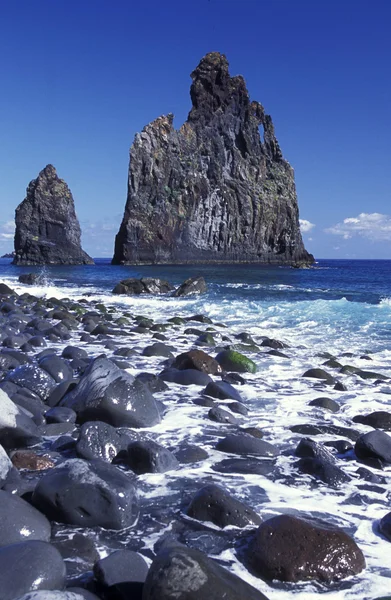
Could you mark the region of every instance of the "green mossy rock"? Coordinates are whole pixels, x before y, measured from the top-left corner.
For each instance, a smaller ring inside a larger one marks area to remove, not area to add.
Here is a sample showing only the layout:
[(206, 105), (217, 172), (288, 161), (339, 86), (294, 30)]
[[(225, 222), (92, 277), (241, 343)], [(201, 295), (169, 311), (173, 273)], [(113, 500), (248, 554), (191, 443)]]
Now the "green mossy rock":
[(236, 351), (232, 350), (224, 350), (217, 355), (216, 358), (217, 361), (223, 369), (227, 371), (231, 371), (243, 373), (245, 372), (256, 373), (257, 367), (255, 363), (250, 359), (244, 355)]

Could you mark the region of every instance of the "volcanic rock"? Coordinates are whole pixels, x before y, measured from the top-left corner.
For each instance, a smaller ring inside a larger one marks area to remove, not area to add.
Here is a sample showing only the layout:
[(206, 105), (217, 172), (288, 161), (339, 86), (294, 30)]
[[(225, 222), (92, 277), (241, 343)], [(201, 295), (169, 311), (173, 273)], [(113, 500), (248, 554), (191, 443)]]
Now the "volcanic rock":
[(73, 197), (66, 183), (58, 178), (55, 168), (51, 165), (47, 165), (39, 174), (37, 178), (31, 181), (27, 189), (26, 197), (16, 210), (15, 219), (16, 226), (15, 235), (15, 256), (12, 264), (19, 265), (50, 264), (93, 264), (93, 260), (81, 249), (81, 229), (76, 216)]
[(210, 600), (236, 600), (240, 599), (253, 600), (267, 600), (266, 596), (235, 575), (224, 568), (201, 551), (177, 545), (164, 548), (153, 561), (147, 576), (143, 592), (143, 600), (198, 600), (206, 598)]
[(302, 263), (311, 264), (314, 258), (304, 248), (299, 226), (297, 201), (293, 170), (283, 158), (275, 135), (272, 121), (259, 103), (250, 100), (244, 79), (240, 76), (230, 77), (227, 58), (217, 51), (206, 55), (191, 75), (193, 81), (190, 92), (192, 108), (184, 125), (178, 131), (173, 128), (173, 115), (161, 116), (144, 128), (141, 134), (137, 134), (130, 152), (127, 202), (122, 223), (116, 238), (113, 264), (153, 264), (198, 262)]
[(326, 582), (338, 580), (361, 572), (365, 567), (365, 560), (363, 554), (352, 538), (347, 535), (342, 529), (333, 528), (324, 522), (314, 522), (288, 515), (281, 515), (272, 518), (261, 524), (255, 534), (246, 552), (246, 558), (254, 572), (268, 580), (289, 581), (293, 582), (311, 580)]

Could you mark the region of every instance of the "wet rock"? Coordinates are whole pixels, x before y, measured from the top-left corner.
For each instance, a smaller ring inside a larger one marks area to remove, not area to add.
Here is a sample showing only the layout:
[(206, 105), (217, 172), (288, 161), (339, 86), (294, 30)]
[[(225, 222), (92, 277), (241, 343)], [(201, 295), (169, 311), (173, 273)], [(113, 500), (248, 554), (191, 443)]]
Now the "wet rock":
[(269, 347), (275, 350), (279, 350), (281, 349), (288, 348), (289, 346), (279, 340), (268, 338), (267, 338), (262, 341), (261, 346), (264, 347)]
[(391, 512), (389, 512), (380, 520), (379, 525), (379, 530), (390, 542), (391, 540)]
[(196, 345), (203, 346), (215, 346), (216, 342), (212, 334), (208, 332), (205, 332), (200, 335), (195, 342)]
[(326, 397), (321, 397), (313, 400), (309, 402), (309, 406), (313, 406), (321, 408), (323, 408), (330, 411), (331, 412), (338, 412), (340, 408), (338, 403), (331, 399)]
[(78, 459), (71, 459), (52, 470), (41, 479), (36, 487), (32, 498), (33, 504), (51, 520), (72, 525), (87, 527), (102, 527), (108, 529), (121, 529), (134, 525), (138, 518), (139, 510), (136, 491), (131, 479), (114, 466), (101, 461), (94, 461), (88, 462)]
[(67, 345), (63, 350), (61, 356), (66, 359), (72, 360), (77, 359), (88, 359), (88, 353), (83, 349), (79, 348), (76, 346)]
[(78, 385), (61, 400), (60, 405), (73, 409), (78, 414), (78, 422), (82, 423), (92, 420), (100, 420), (115, 426), (144, 427), (152, 426), (160, 422), (160, 414), (154, 398), (146, 386), (140, 381), (120, 369), (109, 360), (105, 358), (97, 358), (91, 363), (82, 376)]
[(128, 278), (123, 280), (115, 286), (112, 292), (114, 294), (132, 295), (149, 294), (161, 294), (170, 292), (173, 288), (167, 281), (156, 278), (144, 278), (140, 279), (132, 278)]
[(1, 282), (0, 285), (0, 296), (9, 296), (13, 295), (17, 296), (16, 292), (10, 288), (10, 287), (5, 284)]
[(215, 375), (221, 373), (222, 370), (217, 361), (202, 350), (191, 350), (191, 351), (183, 353), (177, 356), (174, 361), (172, 367), (180, 370), (191, 369), (195, 369), (208, 374)]
[(31, 540), (49, 541), (51, 536), (51, 527), (49, 522), (46, 517), (24, 500), (16, 495), (0, 490), (0, 547)]
[(67, 362), (63, 359), (57, 356), (46, 356), (39, 360), (39, 366), (45, 371), (54, 379), (56, 383), (60, 383), (63, 381), (71, 380), (73, 377), (73, 370)]
[(98, 421), (84, 423), (81, 427), (79, 437), (76, 444), (76, 450), (79, 457), (89, 460), (96, 459), (101, 459), (107, 462), (112, 462), (119, 452), (127, 449), (130, 442), (136, 440), (138, 436), (136, 433), (124, 428), (116, 428), (106, 423)]
[(235, 401), (237, 402), (231, 402), (226, 405), (231, 411), (244, 416), (247, 416), (249, 411), (248, 410), (246, 406), (243, 403)]
[(299, 424), (290, 427), (289, 429), (294, 433), (315, 436), (313, 435), (331, 434), (346, 437), (352, 441), (356, 441), (361, 434), (355, 430), (347, 428), (341, 426), (331, 425), (324, 425), (316, 424), (318, 425), (306, 424)]
[(162, 379), (151, 373), (143, 372), (136, 375), (136, 379), (140, 380), (149, 390), (151, 393), (155, 393), (167, 390), (169, 388)]
[(166, 369), (159, 374), (159, 377), (164, 381), (175, 383), (181, 385), (198, 385), (202, 386), (207, 385), (213, 380), (207, 374), (195, 369), (186, 369), (182, 370), (170, 368), (171, 369)]
[(203, 392), (206, 395), (221, 400), (232, 399), (241, 402), (242, 398), (240, 394), (232, 385), (228, 383), (223, 381), (213, 382), (208, 383), (208, 384)]
[(138, 475), (146, 473), (163, 473), (171, 470), (175, 470), (179, 467), (179, 463), (174, 454), (159, 444), (151, 440), (140, 440), (129, 443), (127, 450), (127, 455), (125, 461), (128, 466)]
[(55, 465), (55, 463), (51, 457), (47, 454), (40, 455), (35, 452), (31, 450), (18, 450), (13, 452), (11, 456), (12, 464), (18, 469), (26, 469), (32, 471), (39, 471), (53, 468)]
[(328, 383), (335, 383), (333, 376), (326, 371), (322, 369), (318, 368), (314, 368), (307, 370), (302, 376), (302, 377), (319, 379), (324, 380)]
[(192, 401), (195, 405), (200, 406), (207, 407), (211, 407), (215, 406), (215, 402), (213, 399), (206, 396), (202, 396), (194, 399)]
[(252, 539), (246, 552), (246, 558), (255, 574), (267, 580), (276, 580), (293, 582), (313, 580), (327, 583), (360, 573), (365, 567), (365, 560), (363, 554), (352, 538), (347, 535), (344, 531), (333, 527), (324, 522), (307, 520), (289, 515), (282, 515), (272, 518), (261, 524)]
[(92, 570), (94, 564), (99, 558), (99, 554), (96, 543), (93, 539), (80, 533), (74, 533), (64, 532), (64, 536), (54, 534), (53, 544), (59, 551), (66, 563), (67, 571), (67, 580), (74, 580), (77, 576), (85, 574), (88, 571)]
[(250, 359), (244, 355), (239, 352), (232, 350), (225, 350), (216, 355), (216, 360), (224, 370), (242, 373), (247, 372), (256, 373), (257, 367), (255, 363)]
[(382, 429), (387, 431), (391, 431), (391, 413), (384, 411), (376, 411), (367, 415), (358, 415), (352, 418), (353, 422), (360, 423), (371, 426), (376, 429)]
[(170, 358), (174, 358), (172, 353), (173, 347), (167, 345), (161, 342), (157, 342), (149, 346), (145, 347), (142, 352), (142, 356), (150, 356), (148, 357), (156, 356)]
[[(44, 541), (32, 540), (6, 546), (0, 549), (0, 587), (2, 600), (15, 600), (30, 592), (40, 590), (62, 590), (65, 585), (65, 564), (59, 552), (50, 544)], [(17, 573), (15, 570), (17, 564)]]
[(225, 410), (220, 407), (212, 407), (208, 413), (208, 418), (211, 420), (219, 423), (236, 424), (238, 423), (238, 420), (229, 412)]
[(177, 545), (169, 545), (161, 550), (153, 561), (148, 573), (143, 592), (143, 600), (199, 600), (205, 598), (212, 600), (237, 600), (241, 599), (252, 600), (267, 600), (266, 596), (232, 573), (227, 570), (198, 550), (192, 549)]
[(221, 377), (223, 381), (224, 381), (230, 384), (243, 385), (247, 384), (246, 380), (237, 373), (233, 372), (229, 372), (231, 373), (222, 373)]
[(7, 479), (8, 475), (10, 472), (12, 468), (12, 464), (8, 456), (3, 447), (3, 446), (0, 445), (0, 487), (3, 487), (2, 486)]
[(0, 444), (6, 449), (11, 449), (17, 447), (24, 447), (33, 445), (39, 442), (41, 438), (37, 427), (31, 419), (23, 413), (21, 409), (14, 403), (10, 399), (4, 391), (0, 389)]
[(183, 296), (199, 294), (207, 292), (207, 286), (204, 278), (201, 276), (199, 277), (192, 277), (186, 280), (173, 292), (172, 297), (179, 297)]
[(276, 468), (274, 462), (267, 460), (261, 460), (253, 458), (241, 459), (234, 458), (230, 459), (225, 459), (213, 465), (212, 470), (223, 473), (256, 474), (256, 475), (269, 476)]
[(7, 374), (6, 380), (26, 388), (35, 393), (43, 400), (46, 400), (56, 385), (55, 381), (45, 370), (34, 364), (23, 364)]
[(75, 423), (77, 415), (72, 409), (65, 407), (55, 407), (45, 412), (45, 417), (47, 424), (58, 423)]
[(47, 165), (39, 174), (37, 178), (31, 181), (27, 189), (26, 197), (16, 210), (15, 217), (15, 256), (12, 264), (19, 265), (48, 264), (93, 264), (93, 260), (81, 249), (81, 232), (79, 223), (77, 219), (72, 195), (66, 183), (58, 178), (55, 168), (51, 165)]
[(147, 576), (148, 570), (148, 565), (143, 557), (136, 552), (125, 549), (115, 551), (108, 556), (96, 562), (93, 569), (95, 577), (100, 584), (105, 588), (109, 588), (112, 596), (114, 592), (114, 598), (118, 593), (121, 598), (137, 598), (136, 594), (137, 590), (141, 590), (141, 585), (136, 585), (144, 582)]
[(187, 445), (174, 452), (176, 459), (182, 464), (189, 464), (201, 461), (207, 459), (209, 455), (204, 449), (197, 446), (191, 445)]
[(322, 457), (317, 458), (307, 457), (305, 458), (301, 458), (296, 464), (297, 468), (303, 473), (309, 474), (328, 485), (332, 487), (337, 488), (343, 484), (351, 480), (351, 477), (344, 473), (341, 469), (331, 462)]
[(359, 370), (357, 374), (361, 378), (366, 380), (367, 379), (383, 380), (382, 381), (389, 379), (389, 377), (383, 374), (380, 374), (375, 372), (360, 370)]
[(356, 456), (360, 459), (374, 458), (391, 464), (391, 436), (380, 430), (376, 430), (360, 436), (357, 440), (355, 446), (355, 450)]
[(73, 390), (77, 385), (79, 381), (76, 379), (65, 381), (57, 385), (52, 391), (45, 403), (50, 407), (54, 407), (58, 405), (67, 393)]
[(261, 523), (261, 519), (249, 506), (233, 497), (228, 491), (217, 485), (213, 484), (208, 484), (200, 489), (194, 496), (186, 510), (186, 514), (190, 517), (200, 521), (211, 522), (215, 525), (222, 528), (228, 526), (245, 527), (248, 525), (257, 525)]
[(254, 437), (248, 434), (243, 433), (241, 434), (230, 434), (217, 442), (216, 449), (222, 452), (232, 453), (241, 455), (250, 454), (266, 457), (274, 457), (279, 455), (279, 450), (274, 446), (263, 440)]
[(49, 590), (37, 591), (28, 593), (17, 599), (18, 600), (99, 600), (97, 596), (86, 591), (84, 592), (89, 595), (87, 596), (81, 593), (74, 592), (70, 589), (65, 591), (47, 591)]
[(341, 382), (340, 383), (338, 380), (333, 389), (337, 391), (347, 391), (347, 386)]

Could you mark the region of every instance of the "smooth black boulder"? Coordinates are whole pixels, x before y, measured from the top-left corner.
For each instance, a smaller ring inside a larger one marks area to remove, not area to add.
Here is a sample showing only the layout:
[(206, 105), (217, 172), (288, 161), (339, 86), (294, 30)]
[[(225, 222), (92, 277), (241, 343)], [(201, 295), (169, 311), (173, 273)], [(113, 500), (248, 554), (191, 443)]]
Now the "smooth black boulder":
[(72, 525), (87, 527), (99, 526), (108, 529), (121, 529), (132, 526), (137, 521), (139, 510), (136, 490), (131, 478), (112, 465), (98, 460), (88, 462), (80, 459), (70, 459), (47, 473), (39, 482), (34, 491), (32, 499), (34, 505), (50, 519)]
[(391, 431), (391, 413), (386, 411), (376, 411), (366, 415), (358, 415), (352, 418), (353, 422), (360, 423), (371, 426), (376, 429), (381, 429), (387, 431)]
[(101, 459), (107, 462), (112, 462), (119, 452), (126, 450), (130, 442), (136, 440), (138, 437), (137, 433), (125, 428), (116, 428), (106, 423), (99, 421), (85, 422), (81, 427), (79, 437), (76, 444), (76, 450), (79, 457), (89, 460), (94, 459)]
[(312, 475), (317, 479), (332, 487), (337, 488), (351, 480), (351, 477), (348, 475), (332, 462), (322, 457), (316, 458), (310, 457), (306, 457), (300, 459), (296, 464), (297, 468), (303, 473)]
[(379, 525), (379, 530), (391, 543), (391, 512), (389, 512), (380, 520)]
[(35, 364), (23, 364), (7, 374), (6, 380), (14, 383), (22, 387), (26, 388), (35, 393), (43, 400), (46, 400), (50, 395), (50, 394), (56, 386), (56, 382), (54, 378), (42, 368)]
[(39, 360), (39, 366), (45, 371), (58, 383), (69, 380), (73, 378), (73, 370), (67, 361), (62, 358), (53, 355), (51, 356), (45, 356)]
[(332, 399), (325, 397), (319, 397), (309, 402), (309, 406), (312, 406), (326, 409), (327, 410), (334, 413), (339, 411), (340, 407), (338, 403)]
[(279, 450), (271, 444), (253, 436), (245, 433), (241, 434), (230, 434), (217, 442), (216, 449), (223, 452), (232, 453), (240, 455), (245, 455), (250, 454), (270, 458), (279, 455)]
[(353, 539), (342, 530), (331, 526), (326, 522), (308, 520), (289, 515), (281, 515), (272, 518), (262, 523), (253, 536), (248, 547), (245, 552), (245, 560), (257, 575), (269, 581), (276, 580), (291, 582), (314, 580), (327, 583), (360, 573), (365, 567), (365, 560), (361, 551)]
[(220, 407), (214, 407), (209, 410), (208, 414), (208, 418), (213, 421), (220, 423), (224, 423), (236, 425), (238, 422), (237, 418), (229, 412)]
[(0, 546), (4, 546), (30, 540), (34, 540), (49, 541), (51, 536), (51, 527), (49, 522), (45, 516), (23, 499), (13, 494), (0, 490)]
[(154, 559), (148, 573), (143, 592), (143, 600), (194, 600), (206, 599), (211, 600), (268, 600), (263, 594), (204, 554), (198, 550), (188, 548), (177, 545), (162, 549)]
[(156, 442), (149, 440), (141, 440), (129, 443), (127, 450), (127, 455), (124, 459), (127, 465), (138, 475), (146, 473), (163, 473), (171, 470), (175, 470), (179, 467), (179, 463), (174, 454), (167, 449)]
[(108, 556), (97, 561), (94, 566), (93, 570), (95, 577), (100, 584), (107, 588), (115, 586), (121, 590), (122, 594), (126, 597), (126, 592), (131, 598), (132, 584), (144, 582), (147, 576), (148, 570), (148, 565), (143, 557), (136, 552), (125, 549), (115, 551)]
[(168, 368), (161, 372), (158, 376), (164, 381), (175, 383), (181, 385), (198, 385), (202, 386), (207, 385), (213, 380), (207, 374), (196, 369), (187, 369), (181, 370), (172, 368)]
[(32, 273), (24, 273), (20, 275), (19, 274), (18, 281), (21, 283), (29, 285), (33, 285), (39, 282), (39, 275), (38, 273), (34, 273), (30, 272)]
[(356, 440), (355, 449), (356, 456), (360, 459), (376, 458), (387, 463), (391, 463), (391, 436), (380, 430), (375, 430), (361, 436)]
[(72, 409), (65, 407), (54, 407), (50, 409), (45, 413), (46, 424), (60, 423), (75, 423), (77, 415)]
[(326, 371), (322, 369), (318, 368), (314, 368), (307, 370), (301, 377), (312, 378), (323, 380), (327, 383), (335, 383), (335, 380), (333, 376)]
[(106, 358), (97, 358), (91, 363), (82, 376), (78, 385), (61, 400), (60, 405), (72, 408), (77, 414), (79, 423), (96, 420), (104, 421), (116, 427), (147, 427), (155, 425), (161, 421), (158, 406), (153, 396), (144, 384), (119, 368)]
[(172, 364), (172, 367), (180, 370), (189, 369), (195, 369), (211, 375), (215, 375), (221, 373), (222, 371), (221, 367), (217, 361), (202, 350), (191, 350), (191, 351), (183, 353), (177, 356)]
[(0, 549), (0, 586), (1, 600), (15, 600), (30, 592), (38, 590), (62, 590), (65, 585), (66, 570), (64, 561), (56, 548), (47, 542), (43, 541), (32, 540), (6, 546)]
[(31, 446), (39, 442), (41, 438), (38, 427), (29, 416), (24, 413), (20, 407), (13, 402), (4, 391), (0, 389), (0, 443), (6, 450), (18, 447), (24, 447)]
[(194, 496), (186, 510), (186, 515), (200, 521), (211, 522), (215, 525), (222, 528), (228, 526), (245, 527), (248, 525), (257, 525), (261, 523), (262, 519), (246, 504), (233, 497), (228, 491), (217, 485), (213, 484), (208, 484), (200, 489)]
[(13, 264), (18, 265), (51, 264), (93, 264), (93, 260), (81, 249), (81, 230), (75, 211), (74, 201), (70, 190), (66, 183), (57, 176), (56, 169), (51, 165), (47, 165), (39, 174), (37, 178), (31, 181), (26, 191), (26, 197), (17, 208), (15, 214), (15, 222), (16, 226), (14, 243), (15, 253)]
[(204, 394), (220, 400), (231, 399), (240, 402), (243, 400), (239, 392), (230, 384), (224, 381), (213, 381), (208, 384), (203, 392)]

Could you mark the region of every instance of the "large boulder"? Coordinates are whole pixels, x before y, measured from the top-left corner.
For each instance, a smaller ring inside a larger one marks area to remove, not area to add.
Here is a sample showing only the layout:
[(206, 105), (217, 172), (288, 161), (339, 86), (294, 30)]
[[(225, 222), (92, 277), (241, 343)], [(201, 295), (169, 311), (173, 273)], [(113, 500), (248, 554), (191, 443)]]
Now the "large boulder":
[(91, 363), (82, 376), (78, 385), (61, 400), (60, 405), (70, 407), (78, 414), (78, 422), (83, 423), (87, 421), (100, 420), (108, 423), (116, 427), (150, 427), (160, 422), (160, 414), (156, 401), (148, 389), (142, 382), (126, 372), (120, 369), (111, 361), (105, 358), (97, 358)]
[(79, 459), (70, 459), (46, 474), (39, 482), (34, 491), (32, 499), (34, 505), (50, 519), (64, 523), (78, 526), (89, 527), (99, 526), (108, 529), (121, 529), (132, 526), (137, 521), (139, 510), (136, 489), (131, 479), (116, 467), (98, 460), (89, 462)]
[(1, 388), (0, 390), (0, 443), (6, 449), (11, 449), (17, 447), (21, 447), (32, 446), (41, 440), (38, 428), (31, 418), (24, 413), (8, 396)]
[(154, 559), (148, 573), (143, 590), (143, 600), (199, 600), (203, 599), (214, 600), (267, 600), (266, 596), (231, 572), (227, 570), (199, 550), (192, 549), (177, 545), (163, 549)]
[(48, 264), (93, 264), (93, 260), (81, 249), (81, 232), (79, 223), (76, 216), (73, 197), (66, 183), (58, 178), (55, 168), (51, 165), (47, 165), (39, 174), (37, 178), (31, 181), (27, 189), (26, 197), (16, 210), (15, 219), (16, 228), (15, 233), (15, 256), (12, 264), (21, 265)]
[(129, 429), (123, 428), (116, 428), (106, 423), (99, 421), (85, 422), (81, 427), (79, 437), (76, 444), (76, 450), (79, 457), (90, 460), (93, 459), (101, 459), (107, 462), (112, 462), (119, 452), (126, 450), (130, 442), (137, 439), (137, 434)]
[(172, 470), (176, 470), (179, 466), (179, 462), (173, 453), (158, 443), (151, 440), (140, 440), (129, 443), (127, 450), (127, 455), (124, 459), (127, 465), (138, 475), (146, 473), (163, 473)]
[(23, 499), (0, 489), (0, 546), (4, 546), (30, 540), (34, 540), (49, 541), (51, 536), (51, 527), (49, 522), (45, 516)]
[(114, 287), (112, 294), (132, 295), (149, 294), (161, 294), (170, 292), (173, 288), (168, 281), (157, 278), (143, 278), (139, 279), (133, 278), (128, 278), (121, 281)]
[(1, 600), (15, 600), (30, 592), (41, 590), (62, 590), (65, 585), (66, 566), (58, 550), (48, 542), (32, 540), (6, 546), (0, 548), (0, 588)]
[(376, 430), (360, 436), (357, 440), (355, 446), (355, 450), (356, 456), (360, 459), (376, 458), (387, 463), (391, 463), (391, 436), (380, 430)]
[(23, 364), (7, 374), (6, 380), (14, 383), (35, 393), (43, 400), (47, 399), (56, 386), (56, 381), (46, 370), (35, 364)]
[(233, 497), (230, 493), (218, 485), (212, 484), (208, 484), (200, 489), (193, 497), (189, 505), (186, 510), (186, 514), (191, 517), (200, 521), (211, 522), (215, 525), (222, 528), (228, 526), (245, 527), (248, 525), (257, 525), (261, 523), (261, 518), (249, 506)]
[(207, 385), (213, 381), (207, 374), (196, 369), (185, 369), (181, 370), (173, 368), (168, 368), (161, 372), (158, 376), (164, 381), (174, 383), (181, 385), (198, 385), (202, 386)]
[(361, 551), (353, 539), (341, 529), (335, 528), (324, 522), (308, 520), (289, 515), (281, 515), (272, 518), (261, 524), (253, 536), (245, 553), (245, 559), (257, 575), (270, 581), (275, 580), (294, 582), (311, 580), (323, 582), (330, 582), (360, 573), (365, 567), (365, 560)]
[(386, 411), (376, 411), (366, 415), (358, 415), (352, 418), (353, 422), (360, 423), (371, 426), (376, 429), (382, 429), (387, 431), (391, 431), (391, 413)]
[(216, 446), (216, 449), (222, 452), (232, 453), (240, 455), (248, 455), (246, 454), (261, 456), (267, 458), (272, 458), (279, 455), (279, 450), (271, 444), (261, 439), (259, 439), (249, 434), (243, 433), (236, 434), (230, 434), (219, 440)]
[(221, 373), (222, 370), (217, 361), (202, 350), (191, 350), (191, 351), (183, 353), (177, 356), (172, 364), (172, 367), (180, 370), (191, 369), (195, 369), (211, 375), (215, 375)]
[(187, 279), (173, 292), (172, 296), (177, 297), (185, 296), (204, 293), (208, 290), (207, 289), (205, 279), (201, 276), (197, 277), (194, 277)]
[(244, 355), (239, 352), (232, 350), (224, 350), (217, 354), (216, 360), (224, 370), (242, 373), (247, 372), (256, 373), (257, 367), (255, 363), (250, 359)]

